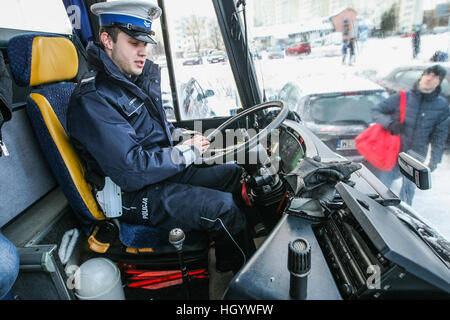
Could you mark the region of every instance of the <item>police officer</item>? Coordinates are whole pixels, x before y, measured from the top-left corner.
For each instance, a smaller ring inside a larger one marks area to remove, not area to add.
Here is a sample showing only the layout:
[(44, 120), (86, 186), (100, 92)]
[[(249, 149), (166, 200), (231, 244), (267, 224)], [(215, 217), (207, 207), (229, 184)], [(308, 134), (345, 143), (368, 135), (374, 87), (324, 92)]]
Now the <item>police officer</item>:
[(161, 8), (146, 1), (116, 1), (98, 3), (91, 6), (91, 11), (99, 17), (99, 44), (90, 43), (87, 48), (88, 62), (91, 71), (86, 74), (75, 89), (70, 101), (67, 119), (67, 128), (72, 141), (87, 169), (86, 179), (97, 188), (102, 188), (105, 175), (122, 189), (123, 214), (119, 219), (128, 223), (148, 225), (168, 231), (175, 227), (181, 227), (184, 231), (199, 230), (207, 231), (216, 239), (216, 258), (218, 271), (238, 270), (244, 260), (244, 254), (248, 257), (255, 249), (246, 227), (246, 216), (234, 199), (240, 190), (241, 168), (231, 163), (201, 168), (191, 165), (210, 145), (204, 136), (198, 135), (178, 143), (172, 137), (179, 136), (178, 129), (168, 122), (161, 103), (160, 68), (147, 58), (147, 45), (156, 43), (153, 37), (152, 23), (161, 15)]

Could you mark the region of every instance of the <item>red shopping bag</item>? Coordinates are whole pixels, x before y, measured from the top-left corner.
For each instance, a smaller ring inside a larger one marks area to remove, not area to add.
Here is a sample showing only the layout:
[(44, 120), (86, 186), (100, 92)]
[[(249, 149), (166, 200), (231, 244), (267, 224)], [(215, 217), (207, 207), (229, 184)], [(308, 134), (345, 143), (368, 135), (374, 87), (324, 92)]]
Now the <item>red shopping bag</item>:
[[(356, 147), (359, 153), (364, 156), (366, 160), (380, 170), (388, 171), (392, 170), (396, 163), (401, 146), (400, 135), (392, 135), (389, 130), (384, 129), (380, 124), (374, 124), (368, 128), (356, 137), (355, 140)], [(405, 91), (400, 91), (400, 123), (403, 123), (406, 109), (406, 95)]]

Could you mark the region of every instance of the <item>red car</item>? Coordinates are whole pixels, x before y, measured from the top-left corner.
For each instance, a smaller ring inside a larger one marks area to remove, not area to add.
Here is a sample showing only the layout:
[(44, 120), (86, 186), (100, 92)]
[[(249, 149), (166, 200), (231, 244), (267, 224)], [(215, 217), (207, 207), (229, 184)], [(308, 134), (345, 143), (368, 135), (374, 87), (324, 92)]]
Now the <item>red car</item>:
[(405, 33), (400, 36), (402, 38), (414, 37), (415, 36), (415, 32), (411, 32), (413, 33)]
[(306, 54), (310, 54), (311, 52), (311, 47), (309, 42), (300, 42), (302, 43), (297, 43), (292, 45), (287, 48), (286, 49), (286, 55), (293, 55)]

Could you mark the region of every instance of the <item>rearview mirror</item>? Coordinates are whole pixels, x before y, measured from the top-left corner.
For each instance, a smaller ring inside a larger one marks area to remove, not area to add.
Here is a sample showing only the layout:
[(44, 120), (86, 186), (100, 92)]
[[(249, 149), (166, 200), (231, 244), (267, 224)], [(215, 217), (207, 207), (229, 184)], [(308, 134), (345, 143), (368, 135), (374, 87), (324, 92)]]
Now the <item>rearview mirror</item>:
[(210, 97), (215, 95), (214, 91), (210, 89), (207, 89), (205, 93), (205, 97)]
[(197, 101), (200, 101), (207, 98), (215, 95), (214, 91), (210, 89), (207, 89), (204, 94), (199, 93), (197, 96)]
[(398, 158), (398, 162), (401, 173), (408, 179), (416, 184), (417, 187), (422, 190), (426, 190), (431, 189), (431, 174), (429, 168), (419, 161), (411, 156), (404, 152), (400, 152)]

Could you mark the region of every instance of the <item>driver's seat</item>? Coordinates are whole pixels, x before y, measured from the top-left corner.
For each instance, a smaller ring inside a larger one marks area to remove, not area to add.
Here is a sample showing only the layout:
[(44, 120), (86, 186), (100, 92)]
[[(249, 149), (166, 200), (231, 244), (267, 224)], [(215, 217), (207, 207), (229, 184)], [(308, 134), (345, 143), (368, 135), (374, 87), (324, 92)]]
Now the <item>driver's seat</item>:
[[(165, 269), (178, 267), (178, 259), (175, 248), (168, 241), (168, 233), (151, 227), (114, 222), (105, 217), (92, 192), (92, 188), (84, 178), (85, 170), (66, 133), (66, 114), (69, 100), (76, 83), (71, 82), (78, 72), (78, 61), (77, 52), (72, 42), (64, 36), (35, 33), (25, 33), (11, 38), (8, 45), (8, 53), (11, 69), (15, 82), (20, 86), (31, 86), (31, 91), (27, 100), (27, 111), (40, 145), (59, 184), (87, 236), (90, 249), (97, 254), (109, 257), (118, 262), (130, 263)], [(183, 248), (186, 264), (198, 267), (207, 267), (209, 243), (205, 233), (188, 233)]]

